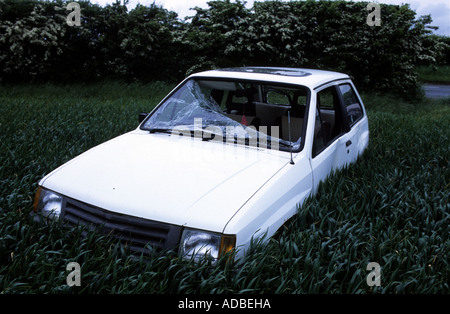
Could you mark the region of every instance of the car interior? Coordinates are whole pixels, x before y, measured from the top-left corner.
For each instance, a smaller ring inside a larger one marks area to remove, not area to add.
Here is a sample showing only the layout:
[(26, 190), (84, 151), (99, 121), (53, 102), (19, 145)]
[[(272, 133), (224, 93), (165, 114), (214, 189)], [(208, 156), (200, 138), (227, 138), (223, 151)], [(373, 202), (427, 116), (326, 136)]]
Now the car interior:
[[(303, 124), (309, 92), (307, 88), (278, 86), (271, 86), (262, 84), (238, 83), (241, 88), (227, 89), (212, 89), (211, 96), (220, 106), (226, 116), (241, 124), (248, 126), (253, 126), (258, 131), (271, 136), (276, 136), (285, 141), (289, 141), (289, 130), (288, 111), (291, 119), (290, 131), (291, 141), (296, 143), (301, 137), (303, 128)], [(271, 134), (275, 129), (278, 134)]]

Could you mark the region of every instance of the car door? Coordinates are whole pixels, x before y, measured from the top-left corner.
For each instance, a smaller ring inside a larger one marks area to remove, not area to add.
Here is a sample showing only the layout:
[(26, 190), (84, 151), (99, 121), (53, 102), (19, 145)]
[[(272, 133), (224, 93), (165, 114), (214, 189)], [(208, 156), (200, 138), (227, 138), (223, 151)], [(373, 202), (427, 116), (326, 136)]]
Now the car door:
[(316, 190), (320, 181), (324, 181), (335, 166), (341, 162), (339, 144), (339, 139), (342, 135), (342, 118), (339, 95), (335, 85), (332, 84), (317, 90), (315, 111), (314, 131), (311, 152), (311, 165), (313, 173), (313, 190)]
[(367, 144), (361, 144), (365, 128), (363, 123), (358, 123), (363, 119), (364, 115), (362, 106), (353, 84), (349, 81), (338, 84), (338, 94), (340, 101), (346, 132), (342, 139), (342, 144), (340, 147), (341, 153), (346, 159), (346, 165), (355, 161), (363, 148), (361, 147)]
[(339, 169), (356, 160), (361, 149), (360, 140), (364, 127), (358, 122), (363, 118), (364, 114), (361, 104), (352, 84), (347, 81), (343, 82), (330, 84), (318, 90), (316, 94), (315, 121), (311, 161), (315, 190), (320, 182), (325, 180), (332, 172)]

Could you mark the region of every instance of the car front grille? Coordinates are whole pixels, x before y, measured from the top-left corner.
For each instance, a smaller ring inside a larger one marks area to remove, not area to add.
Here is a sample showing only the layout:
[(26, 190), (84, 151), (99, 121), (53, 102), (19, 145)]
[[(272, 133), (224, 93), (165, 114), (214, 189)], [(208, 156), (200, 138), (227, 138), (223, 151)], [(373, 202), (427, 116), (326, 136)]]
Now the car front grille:
[(74, 226), (81, 225), (86, 227), (90, 230), (94, 229), (98, 232), (109, 235), (117, 239), (132, 251), (138, 253), (149, 253), (149, 246), (159, 251), (166, 250), (176, 250), (181, 236), (182, 227), (141, 218), (117, 213), (100, 208), (74, 200), (66, 198), (64, 201), (62, 215), (65, 223), (70, 226)]

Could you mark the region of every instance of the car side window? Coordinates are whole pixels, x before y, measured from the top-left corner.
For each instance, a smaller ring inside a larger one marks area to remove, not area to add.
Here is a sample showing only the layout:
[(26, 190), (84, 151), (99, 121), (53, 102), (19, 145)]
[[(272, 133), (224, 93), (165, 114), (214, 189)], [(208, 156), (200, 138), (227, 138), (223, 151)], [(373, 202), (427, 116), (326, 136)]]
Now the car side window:
[(343, 123), (340, 104), (336, 88), (335, 86), (331, 86), (317, 93), (317, 106), (315, 127), (313, 145), (313, 150), (312, 152), (313, 158), (336, 139), (339, 135), (343, 133)]
[(324, 139), (322, 122), (319, 113), (318, 109), (316, 112), (315, 126), (314, 129), (314, 134), (312, 152), (312, 156), (313, 158), (321, 152), (325, 147), (325, 143)]
[(355, 92), (349, 83), (339, 85), (339, 87), (342, 97), (348, 118), (349, 123), (351, 128), (363, 115), (363, 111), (361, 105)]
[(266, 93), (266, 100), (268, 104), (278, 104), (287, 105), (287, 106), (291, 104), (291, 99), (290, 95), (286, 92), (280, 89), (269, 89)]

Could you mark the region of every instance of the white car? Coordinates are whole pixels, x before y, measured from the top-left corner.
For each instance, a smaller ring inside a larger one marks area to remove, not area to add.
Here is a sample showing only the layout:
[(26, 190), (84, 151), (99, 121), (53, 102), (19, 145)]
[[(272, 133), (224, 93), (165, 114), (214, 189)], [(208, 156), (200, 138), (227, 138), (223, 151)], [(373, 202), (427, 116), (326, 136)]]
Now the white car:
[(210, 258), (215, 259), (233, 249), (238, 258), (244, 255), (252, 240), (262, 235), (270, 237), (290, 218), (295, 215), (306, 198), (317, 190), (318, 184), (335, 170), (355, 161), (368, 145), (369, 138), (368, 121), (363, 103), (348, 75), (319, 70), (289, 68), (243, 67), (201, 72), (190, 76), (182, 82), (149, 114), (145, 116), (138, 128), (91, 149), (63, 165), (40, 180), (34, 208), (37, 217), (58, 218), (68, 225), (85, 225), (118, 238), (132, 250), (145, 253), (148, 248), (176, 252), (186, 259)]

